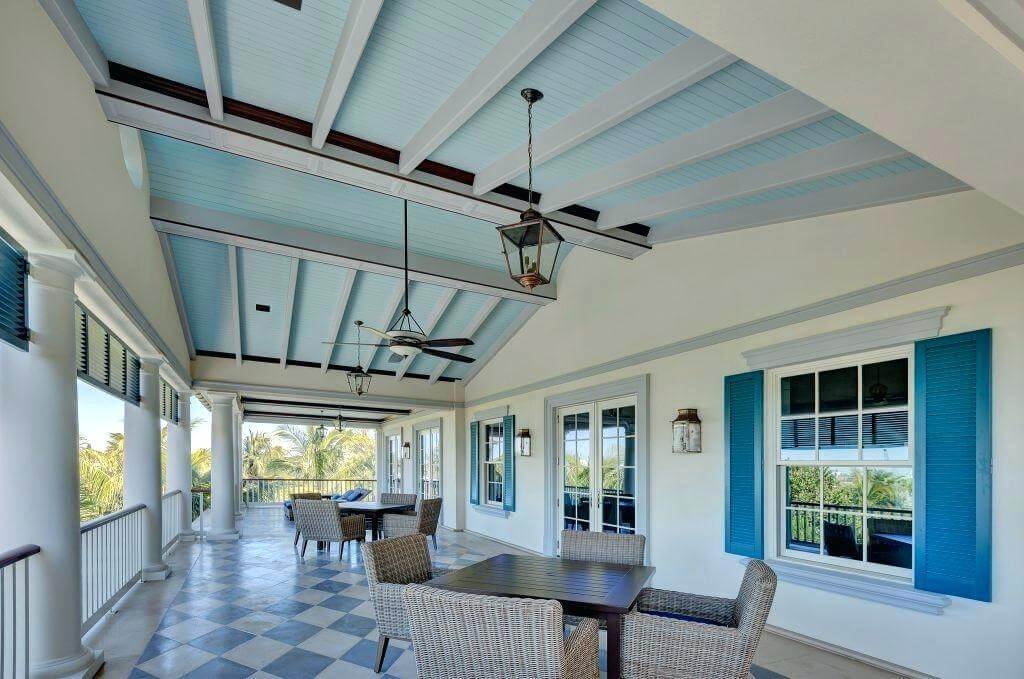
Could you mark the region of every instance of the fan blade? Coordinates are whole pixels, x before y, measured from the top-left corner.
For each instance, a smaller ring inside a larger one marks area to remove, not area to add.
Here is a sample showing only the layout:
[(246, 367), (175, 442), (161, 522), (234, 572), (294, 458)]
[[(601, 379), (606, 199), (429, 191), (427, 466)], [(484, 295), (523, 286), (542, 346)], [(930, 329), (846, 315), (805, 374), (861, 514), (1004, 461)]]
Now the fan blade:
[(388, 360), (387, 358), (388, 363), (398, 363), (404, 360), (403, 356), (389, 351)]
[(342, 342), (338, 342), (322, 341), (322, 344), (326, 345), (345, 346), (361, 346), (383, 348), (390, 346), (389, 344), (372, 344), (364, 343)]
[(455, 353), (435, 350), (436, 349), (425, 348), (421, 351), (426, 354), (440, 358), (447, 359), (454, 361), (466, 363), (471, 363), (475, 361), (475, 359), (470, 357)]
[(367, 325), (361, 325), (362, 329), (369, 331), (385, 339), (390, 339), (389, 335), (384, 331), (379, 330), (371, 327)]
[(470, 346), (474, 344), (474, 342), (467, 338), (449, 338), (445, 339), (430, 339), (422, 343), (422, 346), (427, 347), (445, 347)]

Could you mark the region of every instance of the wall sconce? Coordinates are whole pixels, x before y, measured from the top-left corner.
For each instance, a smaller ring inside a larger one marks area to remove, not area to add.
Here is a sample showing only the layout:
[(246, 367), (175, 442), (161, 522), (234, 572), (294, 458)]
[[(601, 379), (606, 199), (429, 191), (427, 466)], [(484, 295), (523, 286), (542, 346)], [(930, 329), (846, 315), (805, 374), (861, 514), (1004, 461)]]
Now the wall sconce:
[(404, 459), (408, 460), (412, 458), (411, 449), (411, 444), (407, 441), (402, 444), (403, 455)]
[(530, 430), (526, 428), (520, 428), (516, 435), (516, 447), (517, 451), (520, 456), (531, 456), (531, 437)]
[(698, 409), (678, 409), (677, 417), (672, 422), (672, 453), (701, 453), (701, 421), (698, 416)]

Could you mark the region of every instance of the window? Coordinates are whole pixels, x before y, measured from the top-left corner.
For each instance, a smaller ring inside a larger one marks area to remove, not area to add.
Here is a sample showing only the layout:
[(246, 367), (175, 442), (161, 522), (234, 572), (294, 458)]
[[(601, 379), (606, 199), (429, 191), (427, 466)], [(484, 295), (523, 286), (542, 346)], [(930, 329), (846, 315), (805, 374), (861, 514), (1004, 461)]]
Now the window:
[(420, 486), (419, 491), (422, 498), (431, 498), (440, 497), (441, 491), (441, 452), (440, 425), (416, 430), (418, 461), (420, 472)]
[(503, 506), (504, 479), (504, 433), (502, 420), (499, 419), (483, 423), (482, 468), (486, 504), (492, 505)]
[(776, 428), (769, 439), (774, 445), (778, 500), (779, 555), (909, 577), (913, 554), (913, 462), (910, 426), (913, 404), (910, 349), (879, 352), (773, 371), (770, 381)]
[(401, 436), (396, 434), (387, 437), (388, 485), (388, 491), (392, 493), (400, 493), (403, 491), (402, 484), (402, 477), (403, 465)]

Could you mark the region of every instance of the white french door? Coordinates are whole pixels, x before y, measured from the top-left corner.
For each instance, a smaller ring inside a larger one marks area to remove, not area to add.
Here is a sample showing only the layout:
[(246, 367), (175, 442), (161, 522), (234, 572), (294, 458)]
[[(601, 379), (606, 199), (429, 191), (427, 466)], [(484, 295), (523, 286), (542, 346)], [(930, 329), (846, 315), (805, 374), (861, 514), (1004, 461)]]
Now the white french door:
[(631, 534), (637, 531), (638, 502), (637, 491), (637, 402), (634, 395), (559, 408), (556, 412), (558, 476), (561, 480), (561, 493), (558, 499), (560, 524), (562, 529)]
[(426, 499), (440, 497), (441, 491), (441, 448), (440, 427), (431, 427), (417, 430), (417, 445), (419, 474), (420, 478), (418, 491), (421, 498)]

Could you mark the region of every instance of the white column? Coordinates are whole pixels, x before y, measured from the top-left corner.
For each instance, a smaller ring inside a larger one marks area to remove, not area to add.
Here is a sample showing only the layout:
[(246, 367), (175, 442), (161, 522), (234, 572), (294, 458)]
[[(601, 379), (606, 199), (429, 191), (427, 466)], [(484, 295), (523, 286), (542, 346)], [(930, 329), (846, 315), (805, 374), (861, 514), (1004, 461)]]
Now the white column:
[(211, 481), (212, 525), (207, 539), (212, 541), (223, 540), (237, 540), (240, 532), (235, 528), (234, 501), (233, 416), (234, 395), (229, 393), (210, 392), (209, 397), (211, 404), (211, 434), (212, 460)]
[(31, 272), (27, 288), (28, 320), (32, 336), (27, 353), (0, 343), (0, 517), (0, 544), (10, 547), (37, 543), (42, 551), (31, 558), (29, 604), (31, 671), (33, 677), (92, 677), (103, 663), (103, 652), (84, 647), (81, 642), (81, 552), (79, 499), (78, 426), (74, 309), (74, 281), (83, 271), (71, 258), (38, 255), (30, 257)]
[(159, 368), (162, 362), (160, 358), (140, 357), (139, 393), (140, 401), (138, 405), (125, 402), (124, 502), (126, 507), (138, 504), (146, 505), (143, 515), (142, 544), (142, 581), (164, 580), (170, 575), (170, 569), (162, 559), (162, 514), (161, 471), (159, 396), (160, 384)]
[(180, 491), (181, 495), (179, 523), (181, 527), (179, 539), (189, 541), (194, 539), (191, 523), (191, 484), (192, 480), (191, 459), (191, 432), (190, 399), (193, 392), (187, 391), (179, 393), (179, 421), (178, 425), (168, 424), (167, 477), (168, 492)]
[(236, 399), (233, 408), (234, 476), (234, 515), (236, 520), (240, 520), (243, 518), (241, 496), (242, 482), (241, 478), (242, 474), (242, 466), (241, 462), (242, 454), (241, 412)]

